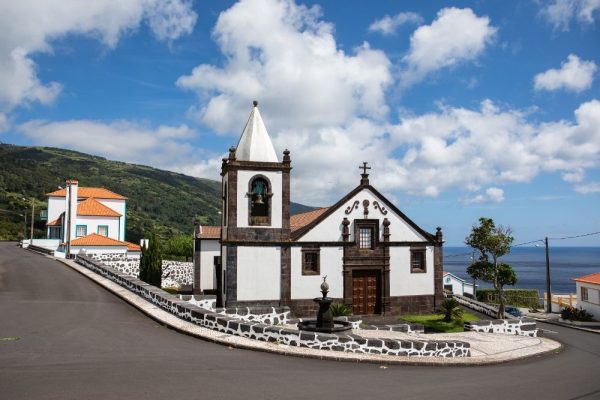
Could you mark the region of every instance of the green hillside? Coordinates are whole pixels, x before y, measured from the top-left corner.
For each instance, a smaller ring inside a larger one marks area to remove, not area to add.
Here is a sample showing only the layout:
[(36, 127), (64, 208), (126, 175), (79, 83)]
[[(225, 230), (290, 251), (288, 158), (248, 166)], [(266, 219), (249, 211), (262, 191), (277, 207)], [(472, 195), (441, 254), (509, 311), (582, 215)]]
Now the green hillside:
[[(41, 221), (39, 210), (46, 209), (47, 193), (65, 186), (65, 180), (71, 178), (79, 180), (80, 186), (104, 187), (128, 197), (126, 223), (126, 236), (129, 241), (136, 242), (154, 229), (160, 237), (168, 238), (178, 234), (191, 234), (193, 230), (193, 220), (198, 219), (202, 225), (220, 225), (221, 190), (220, 182), (183, 175), (146, 166), (113, 161), (100, 157), (63, 149), (44, 147), (26, 147), (0, 143), (0, 240), (18, 240), (25, 234), (30, 237), (31, 199), (35, 201), (36, 216), (34, 237), (41, 238), (46, 236), (45, 221)], [(307, 206), (291, 203), (291, 214), (312, 210)], [(25, 232), (25, 221), (23, 213), (27, 213), (27, 228)]]
[(31, 198), (35, 198), (36, 210), (35, 237), (45, 237), (45, 221), (40, 221), (38, 210), (46, 208), (46, 193), (56, 190), (59, 185), (64, 187), (66, 178), (78, 179), (80, 186), (90, 186), (105, 187), (128, 198), (126, 235), (128, 240), (136, 242), (150, 229), (155, 229), (163, 238), (182, 233), (189, 234), (193, 233), (193, 219), (197, 218), (202, 224), (220, 224), (220, 182), (197, 178), (145, 166), (107, 160), (104, 158), (61, 149), (44, 147), (26, 147), (4, 144), (0, 144), (0, 240), (11, 240), (20, 238), (23, 234), (24, 220), (23, 213), (27, 212), (28, 227), (26, 233), (29, 237), (29, 224), (31, 213)]

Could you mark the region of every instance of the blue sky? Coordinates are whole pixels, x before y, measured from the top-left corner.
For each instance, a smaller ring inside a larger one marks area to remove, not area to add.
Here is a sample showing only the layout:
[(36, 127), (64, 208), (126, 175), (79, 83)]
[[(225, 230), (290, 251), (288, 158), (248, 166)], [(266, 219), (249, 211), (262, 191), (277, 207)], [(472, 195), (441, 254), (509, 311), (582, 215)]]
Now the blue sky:
[[(293, 161), (292, 200), (318, 207), (331, 204), (359, 183), (358, 164), (368, 160), (372, 166), (371, 182), (420, 225), (431, 231), (442, 225), (449, 245), (461, 245), (472, 224), (482, 215), (512, 227), (517, 242), (600, 231), (600, 71), (600, 2), (593, 0), (486, 2), (396, 2), (247, 0), (239, 1), (132, 0), (83, 2), (63, 0), (25, 1), (0, 3), (0, 23), (5, 33), (0, 40), (0, 142), (69, 148), (118, 160), (138, 163), (219, 180), (220, 157), (237, 141), (255, 99), (259, 100), (261, 112), (278, 153), (289, 147)], [(571, 241), (555, 241), (555, 245), (599, 245), (599, 235)]]

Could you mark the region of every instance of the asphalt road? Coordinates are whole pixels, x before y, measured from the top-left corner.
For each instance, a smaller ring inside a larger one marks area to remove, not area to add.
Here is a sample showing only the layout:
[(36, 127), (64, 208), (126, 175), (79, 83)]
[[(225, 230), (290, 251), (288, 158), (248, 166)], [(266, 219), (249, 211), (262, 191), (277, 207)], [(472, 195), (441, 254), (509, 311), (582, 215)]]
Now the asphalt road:
[(0, 399), (162, 399), (389, 399), (600, 399), (600, 335), (544, 324), (543, 328), (556, 332), (547, 335), (564, 343), (566, 349), (559, 354), (494, 366), (478, 367), (444, 367), (390, 366), (314, 360), (228, 348), (181, 334), (159, 325), (123, 301), (57, 261), (20, 249), (13, 243), (0, 243), (0, 378)]

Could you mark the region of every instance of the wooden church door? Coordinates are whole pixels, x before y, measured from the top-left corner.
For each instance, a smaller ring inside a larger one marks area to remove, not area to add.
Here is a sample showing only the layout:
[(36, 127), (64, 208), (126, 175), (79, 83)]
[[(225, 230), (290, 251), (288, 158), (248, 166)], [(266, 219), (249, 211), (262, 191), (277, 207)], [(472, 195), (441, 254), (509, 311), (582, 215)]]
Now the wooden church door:
[(368, 315), (375, 314), (380, 312), (379, 299), (380, 286), (379, 281), (380, 272), (376, 270), (366, 270), (362, 271), (353, 271), (352, 278), (352, 283), (353, 313), (356, 315)]

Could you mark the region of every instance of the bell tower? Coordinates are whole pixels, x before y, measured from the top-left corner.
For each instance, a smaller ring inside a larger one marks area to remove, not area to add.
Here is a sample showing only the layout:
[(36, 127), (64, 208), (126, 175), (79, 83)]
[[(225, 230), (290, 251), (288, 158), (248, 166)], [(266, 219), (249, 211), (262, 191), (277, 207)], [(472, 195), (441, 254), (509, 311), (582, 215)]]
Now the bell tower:
[(289, 280), (289, 259), (290, 219), (290, 182), (291, 160), (289, 151), (285, 149), (281, 163), (278, 158), (259, 111), (258, 102), (254, 100), (253, 107), (237, 146), (229, 149), (228, 157), (223, 159), (221, 169), (223, 201), (222, 208), (221, 253), (224, 276), (222, 288), (226, 306), (233, 306), (252, 299), (252, 295), (242, 296), (244, 290), (238, 284), (249, 275), (274, 269), (266, 265), (257, 266), (253, 271), (247, 271), (253, 261), (262, 260), (267, 263), (274, 263), (275, 253), (281, 253), (277, 260), (277, 283), (278, 301), (286, 296), (289, 298), (289, 284), (279, 288), (279, 278)]

